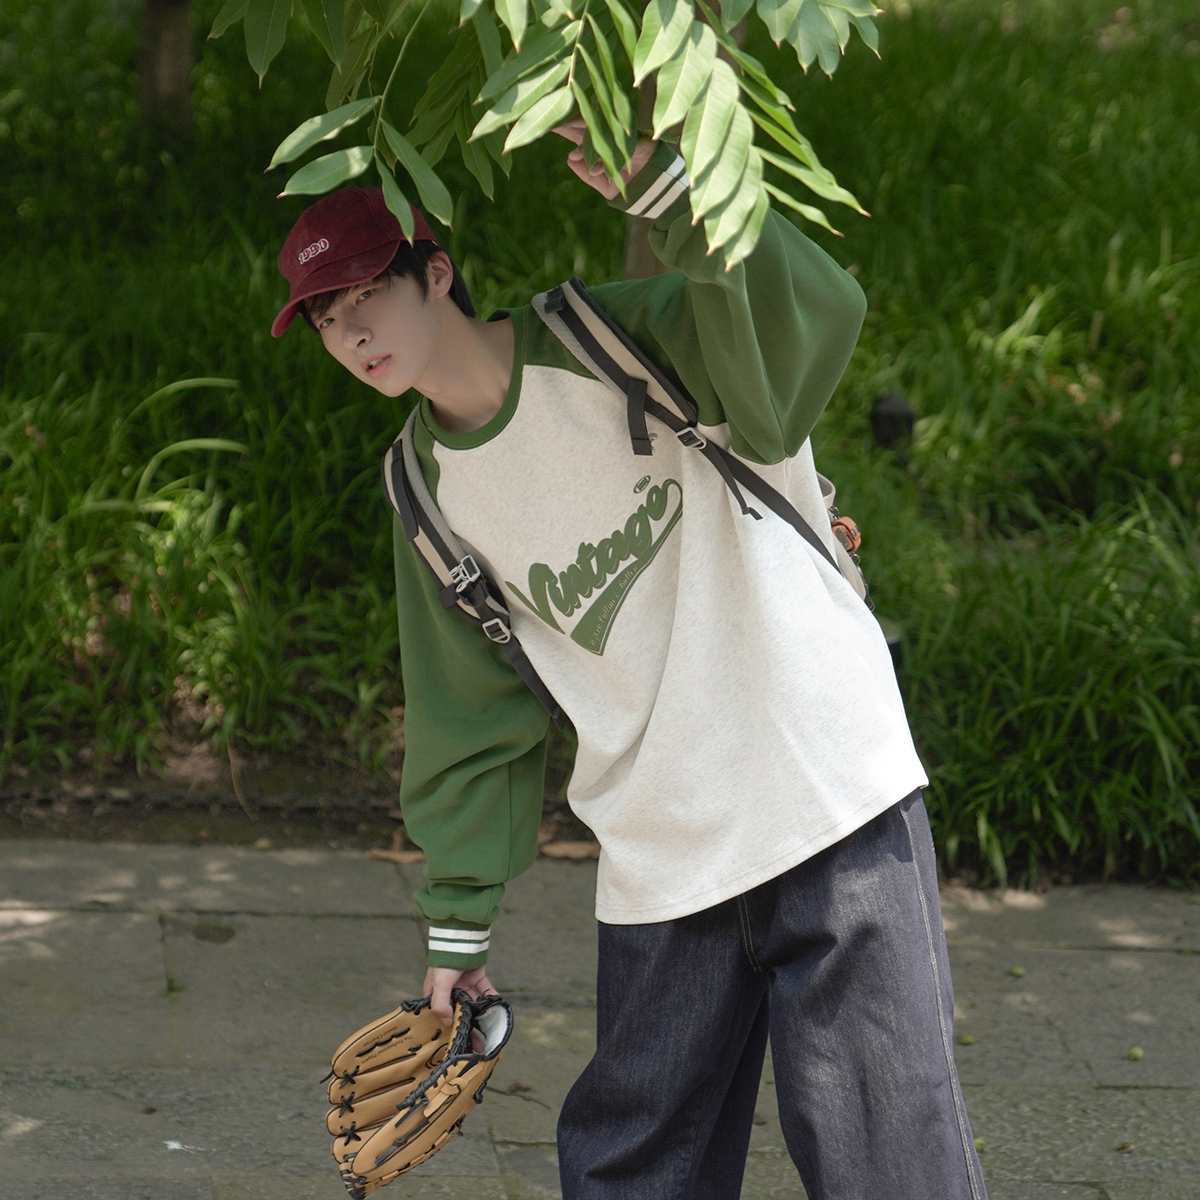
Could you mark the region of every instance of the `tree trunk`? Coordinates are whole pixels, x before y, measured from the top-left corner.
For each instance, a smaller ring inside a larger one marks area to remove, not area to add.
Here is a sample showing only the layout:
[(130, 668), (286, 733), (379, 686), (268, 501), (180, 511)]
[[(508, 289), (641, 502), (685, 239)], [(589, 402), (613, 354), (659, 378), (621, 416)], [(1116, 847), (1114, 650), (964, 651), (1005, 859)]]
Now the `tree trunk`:
[(144, 115), (151, 124), (177, 135), (189, 135), (192, 126), (191, 73), (194, 63), (194, 52), (188, 0), (145, 0), (142, 21), (138, 66), (138, 98)]

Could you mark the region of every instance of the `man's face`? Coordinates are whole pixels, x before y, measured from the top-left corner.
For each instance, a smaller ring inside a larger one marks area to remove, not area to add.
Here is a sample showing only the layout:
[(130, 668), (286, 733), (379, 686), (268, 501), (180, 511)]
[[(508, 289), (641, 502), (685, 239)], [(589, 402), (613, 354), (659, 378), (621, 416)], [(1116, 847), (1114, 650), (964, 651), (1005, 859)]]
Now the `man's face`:
[(417, 385), (430, 364), (438, 338), (439, 326), (434, 306), (425, 299), (415, 278), (393, 276), (356, 284), (321, 316), (313, 319), (327, 350), (358, 378), (385, 395), (398, 396)]

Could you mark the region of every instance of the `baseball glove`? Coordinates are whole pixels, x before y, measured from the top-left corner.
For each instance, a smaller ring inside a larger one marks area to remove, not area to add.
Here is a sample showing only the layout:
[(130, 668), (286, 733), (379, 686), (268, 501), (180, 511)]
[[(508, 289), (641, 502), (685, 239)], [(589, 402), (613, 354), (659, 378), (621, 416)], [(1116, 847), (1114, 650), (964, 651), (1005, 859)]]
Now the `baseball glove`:
[(352, 1200), (360, 1200), (431, 1157), (454, 1136), (466, 1115), (481, 1101), (483, 1090), (512, 1031), (513, 1011), (499, 996), (489, 995), (473, 1001), (464, 990), (453, 991), (454, 1019), (449, 1030), (431, 1009), (429, 996), (408, 1002), (353, 1034), (334, 1052), (327, 1093), (333, 1106), (327, 1115), (327, 1127), (334, 1136), (332, 1151)]

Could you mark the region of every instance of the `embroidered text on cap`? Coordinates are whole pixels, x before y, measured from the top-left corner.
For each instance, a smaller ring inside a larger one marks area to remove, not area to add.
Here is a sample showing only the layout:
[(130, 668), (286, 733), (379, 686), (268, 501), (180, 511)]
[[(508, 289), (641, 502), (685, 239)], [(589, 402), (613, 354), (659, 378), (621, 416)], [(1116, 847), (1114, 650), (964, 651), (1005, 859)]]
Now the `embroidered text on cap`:
[(298, 256), (298, 261), (302, 264), (306, 262), (313, 257), (329, 249), (330, 245), (326, 238), (321, 238), (300, 252)]

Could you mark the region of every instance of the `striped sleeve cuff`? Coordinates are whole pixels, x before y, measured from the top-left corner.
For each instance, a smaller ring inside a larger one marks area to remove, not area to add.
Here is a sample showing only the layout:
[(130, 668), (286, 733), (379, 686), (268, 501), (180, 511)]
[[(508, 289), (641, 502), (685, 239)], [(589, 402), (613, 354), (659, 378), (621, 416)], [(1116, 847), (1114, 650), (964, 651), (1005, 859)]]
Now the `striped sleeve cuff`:
[(683, 159), (673, 147), (664, 142), (659, 145), (647, 163), (628, 184), (627, 195), (623, 200), (618, 194), (611, 203), (629, 215), (647, 218), (664, 226), (689, 211), (688, 194), (690, 184)]
[(431, 925), (429, 929), (428, 954), (428, 965), (467, 968), (481, 965), (486, 962), (490, 941), (490, 930), (486, 928), (455, 928), (439, 925)]

